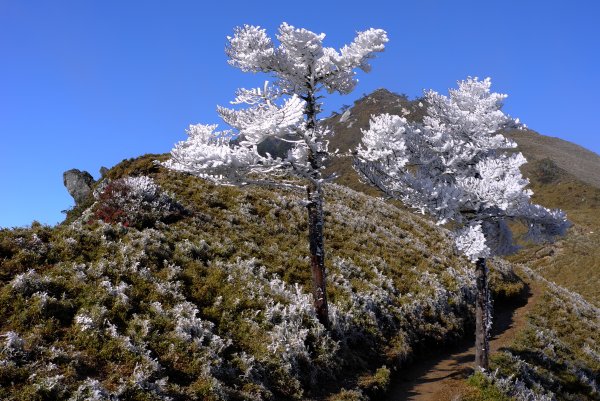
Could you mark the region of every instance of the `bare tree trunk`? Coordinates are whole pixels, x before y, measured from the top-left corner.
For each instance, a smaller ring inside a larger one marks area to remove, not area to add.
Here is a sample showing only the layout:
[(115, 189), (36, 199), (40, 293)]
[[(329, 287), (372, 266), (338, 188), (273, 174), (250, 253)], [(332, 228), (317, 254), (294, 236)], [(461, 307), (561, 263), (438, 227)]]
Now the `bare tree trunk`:
[(310, 184), (307, 188), (309, 202), (308, 207), (309, 231), (309, 242), (311, 258), (311, 264), (313, 288), (313, 300), (316, 313), (319, 320), (326, 328), (329, 328), (328, 307), (326, 289), (326, 276), (324, 260), (324, 239), (323, 230), (324, 226), (323, 203), (323, 198), (320, 186)]
[(475, 309), (476, 315), (476, 328), (475, 351), (475, 365), (480, 368), (488, 370), (489, 366), (489, 347), (488, 328), (490, 320), (489, 314), (491, 309), (488, 304), (489, 300), (488, 271), (485, 258), (479, 258), (476, 263), (476, 285), (477, 289)]

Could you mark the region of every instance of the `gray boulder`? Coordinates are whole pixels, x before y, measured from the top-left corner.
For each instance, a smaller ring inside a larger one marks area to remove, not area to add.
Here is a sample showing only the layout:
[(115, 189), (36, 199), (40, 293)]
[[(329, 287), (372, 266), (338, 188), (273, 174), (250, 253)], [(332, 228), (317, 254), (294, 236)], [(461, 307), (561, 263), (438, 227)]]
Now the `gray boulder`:
[(71, 169), (63, 173), (63, 182), (68, 192), (74, 199), (76, 205), (79, 205), (86, 201), (92, 194), (92, 187), (95, 181), (91, 175), (86, 171), (81, 171), (77, 169)]

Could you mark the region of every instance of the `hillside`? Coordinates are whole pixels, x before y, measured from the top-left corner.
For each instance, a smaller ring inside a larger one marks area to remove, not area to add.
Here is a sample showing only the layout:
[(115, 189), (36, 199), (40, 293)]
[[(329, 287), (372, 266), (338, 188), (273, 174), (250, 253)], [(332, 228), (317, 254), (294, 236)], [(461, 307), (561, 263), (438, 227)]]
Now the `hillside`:
[[(326, 332), (314, 315), (311, 301), (305, 213), (300, 201), (303, 194), (287, 190), (211, 186), (201, 179), (160, 169), (152, 161), (165, 156), (151, 155), (121, 163), (106, 173), (108, 180), (97, 184), (95, 201), (70, 212), (66, 222), (56, 227), (39, 226), (0, 231), (0, 341), (0, 400), (181, 400), (222, 399), (237, 400), (321, 398), (338, 393), (359, 397), (376, 394), (387, 386), (391, 369), (408, 362), (421, 349), (453, 341), (472, 331), (473, 276), (468, 263), (454, 254), (451, 239), (444, 229), (382, 201), (335, 184), (327, 186), (326, 233), (332, 330)], [(496, 275), (495, 290), (507, 297), (516, 294), (522, 285), (507, 267)]]
[[(53, 228), (35, 223), (30, 227), (0, 230), (0, 400), (356, 400), (381, 399), (392, 381), (417, 358), (472, 337), (474, 280), (471, 264), (456, 255), (448, 231), (396, 204), (374, 197), (378, 192), (359, 183), (348, 158), (336, 158), (328, 169), (341, 175), (337, 184), (326, 185), (326, 261), (332, 330), (326, 331), (316, 318), (311, 304), (306, 217), (302, 193), (290, 189), (216, 186), (189, 175), (167, 171), (154, 163), (167, 155), (147, 155), (114, 165), (95, 186), (95, 198), (70, 211), (65, 222)], [(464, 401), (527, 399), (592, 400), (600, 399), (600, 294), (593, 283), (600, 274), (593, 266), (600, 258), (600, 217), (593, 212), (600, 206), (600, 191), (540, 151), (525, 171), (536, 194), (535, 202), (566, 209), (574, 225), (566, 238), (553, 245), (527, 245), (509, 261), (493, 260), (492, 290), (497, 303), (509, 308), (534, 286), (539, 296), (514, 340), (493, 355), (492, 366), (496, 374), (460, 381), (454, 394)], [(422, 119), (425, 105), (380, 89), (328, 120), (334, 134), (330, 145), (344, 152), (354, 147), (371, 113), (391, 112)], [(552, 280), (586, 296), (581, 296), (547, 280)]]
[(528, 129), (520, 131), (516, 130), (511, 132), (506, 135), (516, 141), (520, 150), (530, 162), (538, 160), (549, 159), (555, 162), (557, 166), (579, 180), (596, 188), (600, 188), (600, 157), (599, 155), (580, 146), (558, 138), (542, 135), (534, 131)]

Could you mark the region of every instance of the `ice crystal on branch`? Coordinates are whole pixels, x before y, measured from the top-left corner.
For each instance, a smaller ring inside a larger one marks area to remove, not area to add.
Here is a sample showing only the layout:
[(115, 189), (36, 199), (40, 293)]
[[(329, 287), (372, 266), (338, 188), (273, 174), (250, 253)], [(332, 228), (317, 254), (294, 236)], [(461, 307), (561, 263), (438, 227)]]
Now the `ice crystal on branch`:
[(296, 28), (284, 22), (280, 27), (277, 37), (280, 43), (277, 48), (262, 28), (248, 25), (236, 28), (234, 36), (228, 38), (229, 43), (226, 50), (230, 64), (246, 72), (257, 72), (274, 73), (279, 79), (278, 86), (290, 93), (307, 94), (307, 78), (312, 76), (315, 83), (319, 82), (331, 93), (336, 91), (345, 94), (353, 90), (357, 82), (354, 69), (359, 68), (366, 72), (370, 70), (368, 60), (374, 57), (374, 53), (383, 51), (387, 38), (385, 31), (378, 29), (370, 29), (359, 33), (352, 43), (343, 47), (340, 51), (322, 45), (325, 34), (317, 34), (308, 30)]
[(475, 261), (479, 258), (489, 256), (490, 250), (487, 246), (485, 237), (480, 224), (474, 224), (457, 231), (455, 240), (458, 250), (468, 257), (471, 261)]
[(296, 96), (292, 96), (291, 98), (287, 99), (281, 107), (274, 104), (267, 98), (263, 98), (263, 102), (257, 103), (247, 109), (239, 110), (229, 109), (222, 107), (218, 107), (218, 112), (225, 122), (234, 128), (238, 130), (239, 135), (243, 135), (244, 142), (253, 145), (260, 143), (266, 139), (269, 135), (281, 137), (287, 134), (293, 134), (295, 130), (303, 120), (304, 106), (304, 102)]

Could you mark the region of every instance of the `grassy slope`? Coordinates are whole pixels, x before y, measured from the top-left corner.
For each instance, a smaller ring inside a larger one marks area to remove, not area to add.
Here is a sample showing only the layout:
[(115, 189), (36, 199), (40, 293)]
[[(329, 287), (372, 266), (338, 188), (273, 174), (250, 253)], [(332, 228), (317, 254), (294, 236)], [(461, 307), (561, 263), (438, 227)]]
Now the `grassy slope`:
[(503, 389), (517, 399), (528, 399), (529, 389), (534, 389), (538, 400), (600, 400), (600, 320), (600, 309), (577, 294), (546, 280), (541, 275), (526, 267), (522, 267), (522, 275), (533, 285), (538, 286), (542, 294), (528, 317), (526, 326), (520, 331), (514, 342), (492, 357), (491, 370), (496, 371), (494, 381), (497, 388)]
[(595, 187), (600, 188), (600, 157), (599, 155), (580, 146), (558, 138), (543, 135), (531, 130), (523, 130), (521, 131), (512, 131), (508, 136), (515, 140), (519, 146), (519, 150), (524, 153), (529, 161), (547, 159), (553, 160), (559, 167), (578, 179), (586, 183)]
[(550, 160), (544, 159), (527, 164), (524, 171), (531, 181), (531, 188), (534, 192), (533, 200), (548, 207), (560, 208), (566, 211), (569, 219), (573, 224), (565, 238), (552, 245), (530, 245), (518, 254), (511, 257), (513, 261), (526, 263), (544, 277), (582, 295), (596, 306), (600, 306), (600, 289), (597, 284), (600, 279), (600, 203), (600, 189), (585, 183), (558, 167)]
[[(0, 230), (0, 399), (13, 400), (171, 399), (295, 399), (327, 396), (358, 399), (367, 394), (376, 394), (389, 378), (389, 369), (412, 358), (416, 350), (461, 337), (472, 318), (473, 276), (464, 260), (455, 256), (449, 234), (431, 223), (382, 201), (337, 185), (327, 186), (326, 227), (327, 262), (333, 331), (325, 333), (312, 312), (307, 251), (305, 209), (299, 205), (302, 194), (287, 190), (212, 186), (192, 176), (168, 172), (151, 164), (157, 154), (121, 163), (107, 174), (112, 180), (128, 175), (149, 175), (190, 213), (168, 224), (160, 222), (141, 229), (101, 223), (92, 218), (98, 204), (72, 211), (65, 223), (54, 228), (35, 225), (28, 229)], [(505, 289), (515, 290), (515, 281), (508, 276)]]

